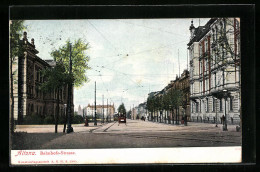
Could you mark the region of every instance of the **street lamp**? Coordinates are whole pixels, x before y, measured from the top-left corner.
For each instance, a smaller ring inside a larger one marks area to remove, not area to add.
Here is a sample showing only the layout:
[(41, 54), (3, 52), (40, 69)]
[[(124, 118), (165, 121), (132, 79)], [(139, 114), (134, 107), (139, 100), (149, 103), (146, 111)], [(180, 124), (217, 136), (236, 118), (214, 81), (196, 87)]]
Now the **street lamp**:
[[(68, 122), (67, 127), (67, 133), (73, 132), (73, 128), (71, 127), (71, 123), (70, 119), (71, 121), (72, 107), (71, 109), (72, 103), (72, 84), (74, 83), (70, 82), (68, 85), (68, 113), (67, 117), (68, 115), (67, 121), (68, 119), (67, 124)], [(71, 51), (71, 43), (69, 43), (70, 52), (69, 61), (69, 74), (72, 74), (72, 66)]]
[(225, 116), (224, 114), (223, 127), (223, 131), (227, 131), (228, 129), (227, 128), (227, 124), (226, 119), (227, 121), (227, 117), (226, 114), (227, 116), (226, 111), (226, 103), (227, 97), (228, 95), (227, 96), (228, 93), (226, 92), (228, 91), (224, 89), (223, 91), (223, 95), (225, 102), (225, 114), (224, 112)]
[(96, 126), (97, 125), (96, 112), (96, 80), (95, 83), (95, 105), (94, 108), (95, 106), (94, 112), (94, 116), (95, 114), (94, 119), (94, 125)]
[(67, 115), (66, 110), (67, 104), (64, 104), (64, 118), (65, 118), (64, 122), (65, 120), (64, 124), (63, 133), (65, 133), (66, 125), (66, 120), (67, 118), (66, 113)]

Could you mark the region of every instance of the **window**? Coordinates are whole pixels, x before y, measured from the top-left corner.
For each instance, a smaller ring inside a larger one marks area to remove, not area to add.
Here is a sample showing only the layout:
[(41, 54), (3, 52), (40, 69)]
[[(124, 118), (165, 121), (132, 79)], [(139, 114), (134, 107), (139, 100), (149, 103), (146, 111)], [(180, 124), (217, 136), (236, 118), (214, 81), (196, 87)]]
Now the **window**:
[(199, 52), (201, 56), (202, 54), (202, 45), (200, 43), (200, 51)]
[(222, 74), (223, 82), (222, 80), (223, 83), (223, 87), (225, 83), (225, 79), (224, 70), (223, 68)]
[(208, 45), (207, 41), (205, 39), (205, 48), (204, 46), (205, 53), (207, 53)]
[(206, 111), (209, 112), (209, 105), (208, 98), (206, 98)]
[(220, 99), (220, 110), (218, 111), (222, 112), (222, 99)]
[(212, 29), (212, 33), (213, 41), (215, 41), (215, 31), (216, 30)]
[(215, 36), (216, 40), (215, 38), (216, 42), (218, 39), (218, 27), (216, 26), (215, 30), (216, 28), (216, 31), (215, 34), (216, 32)]
[(206, 63), (205, 70), (206, 71), (208, 71), (208, 61), (209, 60), (205, 59), (205, 65)]
[(200, 103), (196, 102), (196, 111), (198, 114), (198, 107), (199, 105), (198, 104)]
[(200, 103), (200, 113), (201, 111), (201, 99), (199, 105)]
[(205, 89), (207, 92), (208, 88), (208, 81), (210, 80), (206, 79), (206, 87)]
[(215, 83), (217, 82), (216, 77), (216, 73), (214, 73), (214, 85), (216, 89), (217, 84)]
[(212, 112), (215, 112), (215, 104), (216, 102), (214, 98), (212, 98)]
[(234, 99), (230, 98), (230, 111), (233, 111), (233, 100)]
[(200, 82), (200, 92), (202, 92), (202, 82)]

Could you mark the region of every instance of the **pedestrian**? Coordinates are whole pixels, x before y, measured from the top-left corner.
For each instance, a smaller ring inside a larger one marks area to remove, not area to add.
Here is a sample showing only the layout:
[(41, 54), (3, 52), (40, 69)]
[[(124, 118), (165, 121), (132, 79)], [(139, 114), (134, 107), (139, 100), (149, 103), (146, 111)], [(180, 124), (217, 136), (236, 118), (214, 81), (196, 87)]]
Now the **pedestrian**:
[(88, 119), (86, 115), (85, 124), (84, 126), (89, 126), (88, 121)]

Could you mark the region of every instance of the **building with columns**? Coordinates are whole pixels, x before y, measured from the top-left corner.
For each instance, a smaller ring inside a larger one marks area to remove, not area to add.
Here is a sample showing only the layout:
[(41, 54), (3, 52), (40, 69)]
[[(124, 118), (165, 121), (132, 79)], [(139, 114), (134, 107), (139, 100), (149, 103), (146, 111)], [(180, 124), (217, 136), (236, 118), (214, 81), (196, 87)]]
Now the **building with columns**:
[[(43, 60), (36, 55), (39, 53), (35, 48), (34, 40), (32, 37), (31, 42), (28, 41), (26, 32), (24, 32), (22, 41), (20, 39), (20, 44), (24, 51), (23, 55), (18, 57), (13, 65), (13, 71), (17, 71), (14, 76), (14, 84), (14, 119), (18, 124), (22, 124), (24, 117), (28, 115), (39, 115), (43, 119), (49, 115), (55, 115), (57, 110), (57, 95), (55, 91), (51, 91), (46, 93), (39, 89), (41, 82), (42, 84), (45, 80), (41, 74), (40, 71), (45, 68), (50, 68), (55, 66), (56, 62), (52, 60)], [(67, 95), (68, 89), (65, 87), (61, 89), (60, 94), (59, 111), (60, 115), (64, 115), (65, 109), (65, 104), (67, 104)], [(73, 111), (73, 102), (72, 104), (72, 113)], [(72, 97), (72, 103), (73, 101), (73, 95)]]
[(189, 30), (191, 34), (189, 44), (188, 42), (188, 47), (190, 59), (190, 94), (191, 116), (191, 121), (203, 122), (222, 123), (224, 118), (228, 124), (238, 124), (240, 121), (240, 49), (240, 22), (239, 18), (212, 18), (203, 26), (194, 27), (192, 20)]

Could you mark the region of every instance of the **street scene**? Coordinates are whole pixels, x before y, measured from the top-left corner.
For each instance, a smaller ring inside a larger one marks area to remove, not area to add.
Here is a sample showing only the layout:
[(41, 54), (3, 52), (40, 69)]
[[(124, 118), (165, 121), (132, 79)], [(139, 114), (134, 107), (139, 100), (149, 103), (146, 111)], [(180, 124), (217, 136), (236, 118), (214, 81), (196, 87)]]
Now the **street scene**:
[[(82, 124), (74, 125), (74, 133), (55, 135), (52, 131), (54, 126), (19, 126), (16, 131), (20, 134), (19, 138), (20, 142), (16, 141), (20, 144), (14, 146), (21, 149), (72, 149), (105, 148), (131, 148), (174, 147), (194, 147), (215, 146), (213, 147), (226, 146), (241, 145), (241, 133), (236, 131), (235, 125), (231, 126), (230, 127), (228, 132), (222, 131), (220, 127), (216, 128), (214, 124), (189, 123), (188, 126), (181, 125), (177, 126), (168, 124), (151, 122), (138, 120), (127, 120), (127, 124), (122, 124), (118, 125), (118, 122), (114, 122), (103, 124), (99, 124), (95, 127), (92, 123), (87, 127)], [(47, 142), (43, 141), (45, 136), (48, 140)], [(61, 129), (59, 133), (63, 133)], [(50, 137), (46, 136), (53, 134)]]
[(190, 19), (128, 19), (86, 20), (10, 20), (10, 138), (10, 150), (64, 149), (157, 148), (200, 147), (226, 147), (242, 145), (242, 130), (240, 64), (240, 18), (201, 18)]

